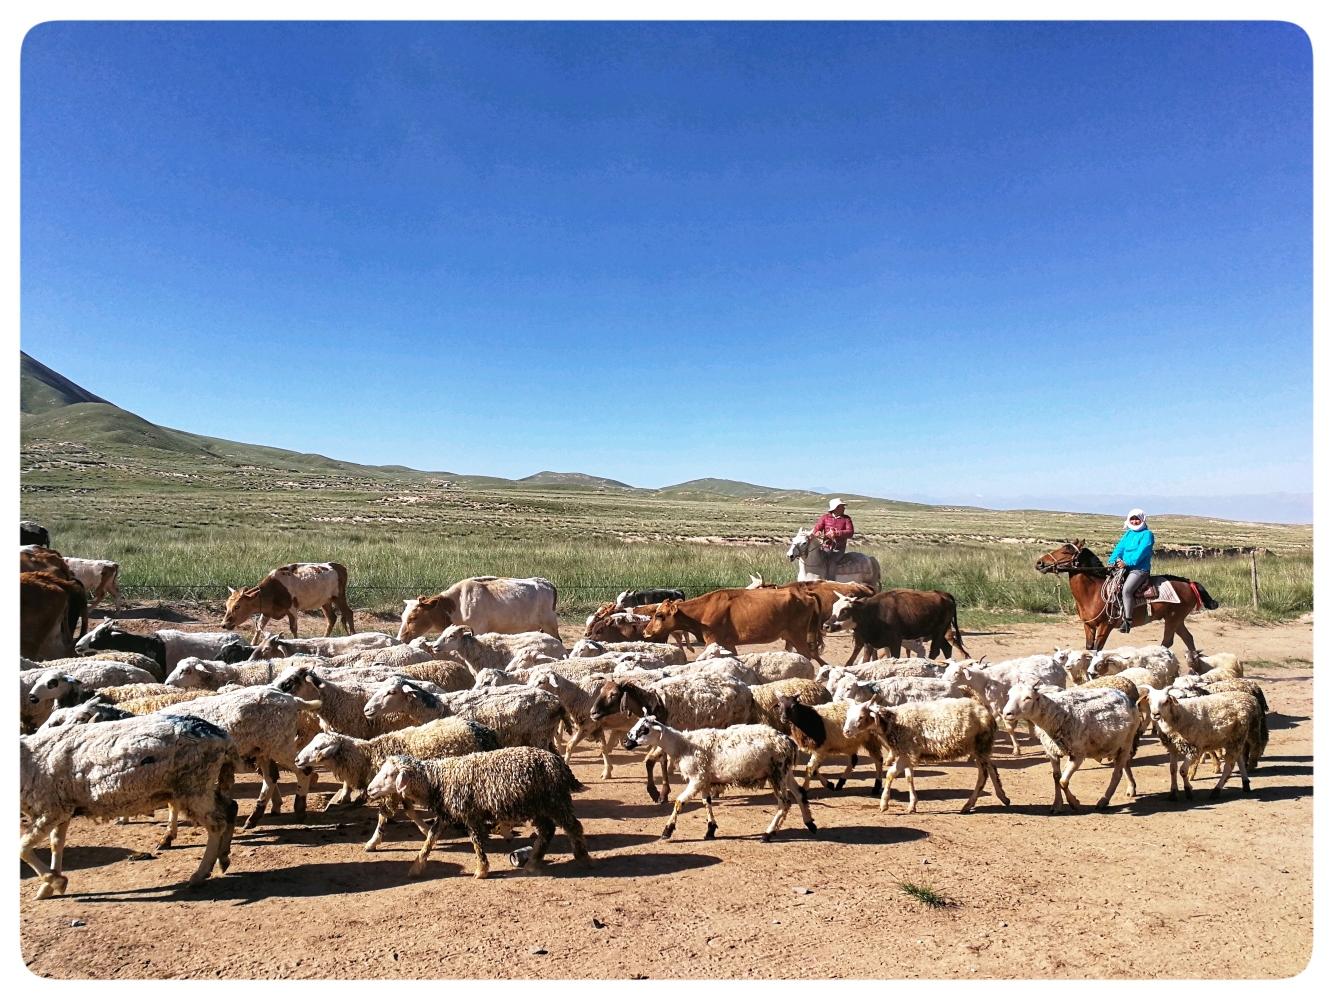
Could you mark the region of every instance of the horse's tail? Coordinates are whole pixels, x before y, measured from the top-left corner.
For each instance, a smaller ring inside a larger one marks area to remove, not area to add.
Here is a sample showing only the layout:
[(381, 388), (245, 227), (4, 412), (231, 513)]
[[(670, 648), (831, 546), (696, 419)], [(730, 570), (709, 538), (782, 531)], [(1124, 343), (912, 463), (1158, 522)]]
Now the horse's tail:
[(1201, 605), (1207, 610), (1212, 611), (1218, 609), (1219, 604), (1207, 591), (1204, 586), (1196, 581), (1190, 581), (1192, 586), (1196, 593)]

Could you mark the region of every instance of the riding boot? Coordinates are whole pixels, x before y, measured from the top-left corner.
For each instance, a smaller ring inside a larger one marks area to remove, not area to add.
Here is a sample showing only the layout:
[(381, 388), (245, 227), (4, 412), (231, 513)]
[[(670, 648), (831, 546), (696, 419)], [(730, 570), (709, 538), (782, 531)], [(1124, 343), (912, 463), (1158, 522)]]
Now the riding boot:
[(1132, 630), (1132, 618), (1130, 614), (1123, 612), (1123, 618), (1119, 630), (1122, 633), (1130, 633)]

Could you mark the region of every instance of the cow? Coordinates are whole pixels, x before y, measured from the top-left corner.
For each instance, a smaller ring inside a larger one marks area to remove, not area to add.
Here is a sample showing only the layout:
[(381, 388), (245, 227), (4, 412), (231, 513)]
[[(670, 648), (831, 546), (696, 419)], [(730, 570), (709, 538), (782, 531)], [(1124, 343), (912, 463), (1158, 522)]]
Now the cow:
[(475, 634), (492, 633), (514, 634), (529, 631), (541, 631), (559, 639), (556, 611), (558, 591), (550, 581), (542, 578), (503, 578), (484, 576), (461, 580), (437, 595), (405, 600), (400, 629), (397, 637), (402, 642), (433, 633), (441, 633), (452, 625), (468, 626)]
[(965, 657), (969, 655), (963, 645), (957, 622), (957, 605), (952, 595), (945, 592), (895, 589), (868, 596), (848, 596), (837, 599), (823, 628), (828, 633), (851, 630), (856, 643), (846, 665), (852, 664), (864, 648), (889, 649), (891, 657), (899, 657), (905, 639), (931, 638), (930, 659), (939, 651), (948, 659), (953, 653), (951, 641)]
[(20, 655), (29, 659), (66, 657), (73, 655), (76, 625), (82, 620), (83, 631), (87, 631), (87, 611), (85, 590), (79, 582), (41, 571), (20, 573)]
[(21, 535), (20, 546), (37, 545), (49, 548), (51, 546), (50, 535), (47, 529), (38, 523), (31, 521), (20, 521), (20, 528)]
[(118, 582), (119, 567), (117, 563), (106, 560), (96, 560), (65, 556), (64, 561), (73, 575), (94, 598), (87, 607), (94, 608), (107, 593), (113, 596), (116, 612), (122, 611), (122, 600)]
[[(787, 588), (796, 589), (814, 596), (820, 602), (820, 615), (822, 623), (831, 615), (833, 606), (839, 597), (850, 595), (869, 596), (877, 592), (867, 584), (851, 582), (815, 581), (796, 581), (785, 584), (775, 584), (765, 582), (762, 575), (751, 575), (747, 590)], [(917, 640), (905, 640), (905, 645), (916, 654), (925, 657), (925, 648)]]
[(321, 609), (326, 617), (326, 638), (332, 634), (340, 612), (346, 633), (350, 636), (356, 632), (351, 609), (347, 601), (347, 569), (341, 563), (292, 563), (271, 571), (258, 586), (236, 589), (231, 587), (222, 626), (232, 630), (254, 615), (260, 616), (252, 642), (257, 643), (270, 619), (286, 618), (293, 639), (299, 636), (296, 612)]
[(663, 641), (675, 631), (685, 631), (699, 637), (704, 644), (716, 642), (725, 649), (738, 650), (741, 643), (758, 644), (784, 640), (796, 651), (820, 663), (820, 602), (814, 595), (801, 590), (781, 588), (752, 590), (735, 588), (714, 591), (688, 601), (664, 601), (655, 609), (643, 633), (647, 641)]
[(655, 606), (666, 600), (685, 600), (686, 596), (683, 590), (671, 588), (656, 588), (636, 591), (630, 589), (619, 594), (615, 602), (615, 608), (622, 610), (628, 610), (647, 605)]
[(20, 572), (46, 572), (68, 581), (77, 582), (77, 579), (60, 553), (48, 547), (32, 544), (20, 546)]

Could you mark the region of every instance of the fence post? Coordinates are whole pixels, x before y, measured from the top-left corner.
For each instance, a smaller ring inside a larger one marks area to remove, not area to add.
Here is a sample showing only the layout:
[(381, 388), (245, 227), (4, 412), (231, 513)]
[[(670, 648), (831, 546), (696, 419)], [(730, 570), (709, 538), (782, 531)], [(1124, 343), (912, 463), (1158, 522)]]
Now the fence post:
[(1255, 551), (1253, 547), (1250, 554), (1250, 571), (1253, 608), (1259, 609), (1258, 575)]

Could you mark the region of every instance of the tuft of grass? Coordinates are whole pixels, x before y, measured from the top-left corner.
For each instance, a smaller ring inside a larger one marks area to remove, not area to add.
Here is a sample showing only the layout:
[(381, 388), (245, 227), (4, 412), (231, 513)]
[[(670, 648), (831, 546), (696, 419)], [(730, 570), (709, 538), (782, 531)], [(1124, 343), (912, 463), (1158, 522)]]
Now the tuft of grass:
[(934, 908), (942, 908), (950, 905), (948, 899), (935, 891), (929, 885), (904, 882), (899, 882), (900, 891)]

